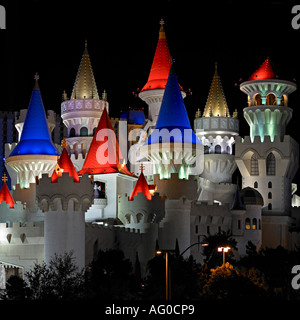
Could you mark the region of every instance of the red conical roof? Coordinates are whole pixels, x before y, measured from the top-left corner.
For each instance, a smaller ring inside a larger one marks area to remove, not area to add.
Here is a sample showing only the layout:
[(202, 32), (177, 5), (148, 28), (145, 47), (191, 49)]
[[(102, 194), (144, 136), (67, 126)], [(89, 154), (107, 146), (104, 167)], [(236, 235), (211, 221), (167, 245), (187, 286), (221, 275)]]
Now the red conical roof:
[(259, 68), (253, 73), (249, 79), (249, 81), (256, 80), (275, 79), (275, 75), (271, 65), (270, 59), (268, 57)]
[(79, 178), (78, 174), (75, 169), (73, 164), (69, 157), (69, 156), (65, 148), (64, 148), (59, 159), (57, 163), (57, 166), (54, 171), (52, 175), (52, 182), (57, 182), (59, 176), (60, 177), (61, 177), (63, 172), (68, 172), (69, 174), (69, 176), (73, 177), (74, 182), (79, 182)]
[(141, 91), (156, 89), (165, 89), (171, 65), (171, 57), (168, 46), (165, 33), (163, 26), (164, 22), (161, 20), (161, 25), (159, 33), (159, 37), (154, 58), (150, 72), (149, 77), (147, 82)]
[(141, 171), (140, 175), (131, 194), (129, 198), (129, 202), (130, 200), (131, 202), (138, 193), (143, 193), (144, 196), (146, 196), (147, 200), (151, 200), (152, 198), (151, 193), (150, 193), (148, 184), (146, 180), (142, 171)]
[(132, 176), (132, 175), (127, 169), (126, 164), (120, 164), (119, 159), (123, 158), (120, 153), (118, 141), (117, 140), (106, 109), (105, 107), (104, 109), (95, 133), (86, 158), (82, 168), (77, 174), (89, 173), (87, 174), (93, 174), (114, 173), (118, 172), (126, 174)]
[(3, 201), (5, 201), (8, 205), (9, 203), (9, 207), (12, 208), (14, 207), (15, 202), (12, 196), (11, 195), (6, 183), (7, 179), (5, 172), (2, 179), (3, 180), (3, 184), (1, 189), (0, 192), (0, 204)]

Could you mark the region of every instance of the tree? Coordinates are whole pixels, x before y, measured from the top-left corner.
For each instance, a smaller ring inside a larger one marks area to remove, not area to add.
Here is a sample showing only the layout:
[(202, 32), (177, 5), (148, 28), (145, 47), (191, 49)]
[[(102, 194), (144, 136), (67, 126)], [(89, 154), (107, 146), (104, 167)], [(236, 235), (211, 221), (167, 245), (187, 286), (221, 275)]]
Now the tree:
[(113, 299), (116, 300), (129, 299), (134, 296), (135, 288), (135, 278), (132, 265), (129, 259), (125, 259), (123, 251), (110, 249), (105, 251), (99, 250), (97, 257), (91, 264), (86, 274), (87, 288), (87, 294), (89, 298)]
[(77, 300), (83, 298), (84, 278), (84, 270), (80, 271), (74, 261), (73, 253), (71, 252), (60, 255), (54, 255), (48, 264), (43, 263), (41, 264), (35, 264), (32, 269), (25, 273), (25, 281), (21, 279), (17, 280), (14, 276), (9, 278), (5, 296), (4, 299), (15, 300), (29, 299), (32, 300)]
[(207, 263), (208, 267), (211, 268), (222, 264), (222, 254), (220, 254), (217, 250), (217, 248), (222, 246), (224, 247), (228, 246), (232, 249), (227, 253), (226, 254), (226, 261), (233, 263), (234, 259), (233, 258), (233, 250), (237, 250), (237, 243), (235, 239), (231, 237), (231, 236), (230, 232), (221, 231), (213, 235), (209, 235), (204, 237), (203, 242), (207, 243), (209, 245), (204, 247), (203, 248), (203, 254), (205, 258), (204, 262)]

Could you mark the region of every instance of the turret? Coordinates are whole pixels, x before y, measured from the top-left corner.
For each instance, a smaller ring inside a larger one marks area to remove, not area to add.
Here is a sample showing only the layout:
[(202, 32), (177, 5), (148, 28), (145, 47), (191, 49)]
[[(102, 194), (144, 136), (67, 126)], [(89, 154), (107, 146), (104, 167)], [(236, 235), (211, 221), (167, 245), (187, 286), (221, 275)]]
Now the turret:
[(35, 85), (33, 89), (31, 98), (25, 120), (20, 141), (10, 154), (6, 159), (6, 163), (17, 172), (17, 183), (20, 184), (21, 188), (28, 188), (30, 183), (36, 183), (36, 177), (40, 178), (42, 174), (52, 172), (57, 162), (59, 152), (53, 143), (51, 139), (44, 108), (38, 83), (39, 75), (35, 75)]
[(186, 109), (183, 100), (174, 67), (171, 67), (157, 122), (155, 128), (147, 140), (144, 146), (141, 147), (141, 151), (153, 164), (153, 174), (159, 174), (161, 179), (169, 179), (172, 173), (178, 173), (179, 179), (188, 179), (189, 174), (195, 174), (192, 170), (197, 167), (196, 160), (200, 159), (203, 153), (203, 146), (191, 128)]
[(288, 107), (288, 99), (289, 95), (296, 90), (296, 84), (285, 80), (281, 80), (276, 77), (272, 68), (269, 58), (267, 58), (257, 71), (252, 74), (248, 81), (241, 83), (240, 90), (247, 94), (248, 98), (248, 107), (244, 108), (243, 110), (245, 118), (250, 127), (250, 133), (251, 141), (253, 141), (255, 136), (259, 136), (261, 141), (263, 142), (265, 136), (270, 136), (271, 141), (274, 141), (274, 136), (279, 136), (282, 142), (285, 133), (286, 127), (292, 117), (292, 109)]
[(61, 105), (61, 115), (63, 122), (68, 129), (68, 141), (69, 145), (67, 149), (70, 154), (73, 155), (71, 158), (77, 170), (81, 170), (86, 154), (88, 151), (103, 110), (108, 107), (107, 97), (106, 92), (104, 92), (101, 100), (99, 97), (95, 80), (87, 48), (87, 42), (85, 42), (85, 47), (70, 99), (68, 99), (65, 92), (63, 96), (63, 101)]
[(231, 117), (217, 68), (217, 63), (215, 63), (215, 69), (213, 78), (207, 100), (202, 117), (200, 115), (200, 110), (197, 111), (194, 123), (194, 128), (198, 137), (205, 147), (204, 162), (204, 168), (199, 180), (201, 191), (199, 200), (211, 201), (216, 200), (222, 202), (231, 203), (234, 191), (235, 191), (235, 186), (231, 184), (233, 174), (236, 168), (235, 159), (233, 148), (235, 142), (235, 138), (239, 132), (239, 123), (236, 110)]
[[(83, 268), (85, 265), (85, 213), (93, 202), (93, 183), (87, 174), (79, 178), (69, 158), (64, 145), (64, 150), (56, 168), (53, 173), (52, 177), (48, 177), (47, 175), (43, 175), (37, 186), (37, 199), (39, 207), (44, 213), (45, 262), (48, 263), (55, 254), (61, 254), (72, 251), (78, 267)], [(59, 167), (59, 173), (56, 172)]]
[[(160, 24), (159, 37), (153, 61), (147, 83), (144, 86), (138, 96), (147, 103), (149, 107), (149, 111), (148, 118), (153, 122), (153, 126), (156, 123), (160, 108), (170, 69), (171, 65), (171, 57), (168, 46), (165, 33), (164, 26), (164, 22), (162, 18)], [(182, 88), (180, 86), (182, 96), (185, 97), (186, 95)]]

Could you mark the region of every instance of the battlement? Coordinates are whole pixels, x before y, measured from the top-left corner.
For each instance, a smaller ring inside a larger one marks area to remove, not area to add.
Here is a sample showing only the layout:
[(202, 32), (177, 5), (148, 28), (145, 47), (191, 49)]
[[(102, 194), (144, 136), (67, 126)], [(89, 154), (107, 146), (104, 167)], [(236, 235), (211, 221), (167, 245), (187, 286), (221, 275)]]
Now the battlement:
[(0, 245), (11, 245), (16, 244), (14, 245), (27, 244), (44, 244), (44, 223), (42, 222), (37, 223), (33, 222), (26, 222), (26, 225), (19, 222), (14, 222), (11, 227), (6, 223), (0, 223)]
[(62, 118), (65, 118), (62, 116), (68, 113), (78, 111), (82, 112), (91, 111), (102, 111), (106, 106), (107, 110), (109, 105), (108, 101), (95, 99), (70, 99), (72, 100), (67, 100), (62, 102), (61, 105), (61, 110)]
[(43, 174), (37, 186), (37, 196), (38, 204), (40, 208), (43, 212), (48, 211), (50, 206), (52, 211), (57, 210), (59, 201), (57, 200), (61, 200), (62, 206), (62, 210), (66, 211), (68, 208), (68, 204), (70, 200), (73, 200), (74, 206), (74, 210), (76, 211), (80, 209), (85, 212), (89, 208), (93, 201), (93, 184), (91, 180), (87, 174), (83, 174), (83, 176), (79, 178), (79, 183), (74, 182), (73, 177), (69, 176), (69, 173), (65, 172), (62, 176), (58, 178), (57, 182), (52, 183), (52, 179), (45, 174)]
[(126, 194), (120, 196), (118, 200), (118, 217), (124, 225), (131, 223), (129, 222), (139, 223), (139, 222), (143, 223), (160, 222), (165, 215), (165, 204), (164, 197), (162, 198), (157, 192), (153, 195), (151, 200), (147, 200), (146, 196), (143, 195), (143, 193), (138, 193), (131, 202)]
[(10, 208), (8, 204), (4, 201), (3, 200), (0, 204), (0, 223), (8, 223), (6, 222), (12, 223), (21, 222), (25, 222), (26, 218), (26, 205), (21, 203), (20, 201), (16, 201), (16, 203), (13, 208)]
[(274, 136), (274, 140), (272, 141), (271, 142), (271, 137), (268, 135), (266, 135), (265, 134), (263, 142), (259, 136), (255, 136), (252, 142), (250, 136), (245, 136), (244, 138), (240, 137), (241, 136), (236, 137), (236, 143), (251, 144), (258, 144), (264, 142), (264, 144), (270, 143), (283, 144), (289, 143), (293, 140), (294, 140), (291, 136), (287, 135), (286, 134), (283, 138), (283, 140), (279, 137), (281, 136)]
[(182, 196), (190, 200), (195, 200), (197, 197), (197, 182), (194, 175), (189, 175), (188, 179), (178, 179), (178, 173), (171, 173), (170, 179), (160, 179), (158, 174), (154, 174), (154, 183), (157, 187), (157, 190), (161, 196), (164, 195), (169, 199), (178, 199)]

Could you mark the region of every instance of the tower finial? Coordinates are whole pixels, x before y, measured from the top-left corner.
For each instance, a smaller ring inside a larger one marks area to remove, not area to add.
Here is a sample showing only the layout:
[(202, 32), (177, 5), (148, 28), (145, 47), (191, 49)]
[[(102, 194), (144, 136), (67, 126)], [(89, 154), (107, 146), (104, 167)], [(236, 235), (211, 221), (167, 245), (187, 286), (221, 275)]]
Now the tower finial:
[(140, 171), (142, 174), (145, 169), (145, 166), (142, 164), (141, 163), (139, 170), (140, 168)]
[(39, 89), (39, 83), (38, 85), (39, 76), (38, 72), (36, 72), (34, 78), (35, 82), (34, 89)]
[(87, 39), (85, 39), (85, 49), (87, 49)]
[(65, 137), (62, 139), (61, 145), (64, 149), (65, 148), (68, 146), (68, 142)]
[(3, 174), (2, 180), (5, 184), (8, 180), (8, 179), (5, 172)]
[(165, 24), (163, 19), (161, 19), (160, 22), (159, 38), (160, 39), (166, 39), (166, 37), (163, 25)]

